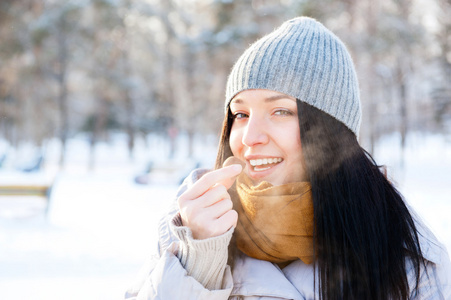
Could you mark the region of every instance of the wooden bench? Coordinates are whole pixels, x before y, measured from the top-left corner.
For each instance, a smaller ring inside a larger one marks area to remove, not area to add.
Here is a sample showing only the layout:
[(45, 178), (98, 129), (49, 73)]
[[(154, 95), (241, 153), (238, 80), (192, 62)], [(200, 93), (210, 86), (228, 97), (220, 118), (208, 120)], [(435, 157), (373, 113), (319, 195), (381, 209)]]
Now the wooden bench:
[(44, 215), (47, 217), (49, 213), (50, 205), (50, 194), (53, 186), (49, 183), (32, 183), (24, 182), (20, 183), (8, 182), (9, 183), (3, 182), (0, 185), (0, 204), (10, 209), (4, 210), (0, 216), (5, 215), (10, 216), (12, 210), (12, 214), (23, 214), (23, 208), (26, 208), (25, 212), (29, 214), (30, 206), (33, 211), (37, 206), (39, 211), (43, 208)]
[(38, 196), (45, 197), (48, 201), (51, 189), (51, 185), (39, 184), (40, 185), (24, 184), (13, 184), (7, 183), (9, 184), (0, 184), (0, 196)]

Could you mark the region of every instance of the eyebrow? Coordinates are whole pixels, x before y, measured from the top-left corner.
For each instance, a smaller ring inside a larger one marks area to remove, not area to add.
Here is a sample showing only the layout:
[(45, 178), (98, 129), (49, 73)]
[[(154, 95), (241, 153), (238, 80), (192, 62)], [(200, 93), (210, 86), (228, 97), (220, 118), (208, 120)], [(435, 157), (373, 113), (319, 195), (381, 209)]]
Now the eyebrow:
[[(295, 99), (287, 95), (282, 94), (278, 94), (278, 95), (271, 96), (264, 99), (264, 101), (268, 103), (269, 102), (273, 102), (282, 99), (292, 100), (295, 101)], [(242, 103), (245, 101), (239, 98), (236, 98), (232, 100), (231, 103)]]

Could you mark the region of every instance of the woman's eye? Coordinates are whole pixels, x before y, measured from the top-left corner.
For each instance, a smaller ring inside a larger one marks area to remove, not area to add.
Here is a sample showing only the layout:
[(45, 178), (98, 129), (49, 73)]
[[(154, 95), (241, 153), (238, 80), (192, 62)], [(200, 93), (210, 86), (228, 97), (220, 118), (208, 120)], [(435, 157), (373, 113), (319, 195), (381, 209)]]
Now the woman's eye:
[(283, 116), (291, 116), (295, 114), (292, 111), (288, 110), (278, 110), (273, 114)]
[(244, 113), (235, 113), (234, 116), (235, 119), (242, 119), (248, 117), (248, 115)]

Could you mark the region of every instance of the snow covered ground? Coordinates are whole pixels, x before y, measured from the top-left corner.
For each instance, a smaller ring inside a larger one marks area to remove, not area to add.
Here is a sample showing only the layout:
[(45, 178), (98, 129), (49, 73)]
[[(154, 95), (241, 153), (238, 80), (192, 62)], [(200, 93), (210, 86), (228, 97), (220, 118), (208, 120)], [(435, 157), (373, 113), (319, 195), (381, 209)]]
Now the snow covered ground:
[[(212, 137), (198, 141), (194, 160), (186, 160), (186, 153), (180, 151), (173, 160), (167, 157), (168, 147), (162, 138), (153, 137), (146, 148), (143, 143), (137, 145), (134, 162), (129, 161), (123, 138), (109, 144), (100, 144), (96, 150), (96, 166), (92, 171), (87, 168), (89, 148), (83, 138), (72, 140), (69, 146), (67, 166), (64, 171), (57, 172), (58, 142), (50, 143), (47, 148), (48, 159), (44, 173), (26, 174), (28, 178), (35, 176), (55, 180), (47, 213), (47, 204), (44, 199), (37, 197), (0, 197), (0, 299), (84, 299), (107, 300), (122, 299), (125, 290), (132, 282), (141, 265), (155, 247), (156, 223), (173, 199), (180, 179), (197, 163), (206, 166), (212, 166), (215, 156), (216, 141)], [(449, 216), (451, 209), (450, 193), (451, 189), (451, 141), (442, 136), (414, 134), (409, 137), (403, 164), (396, 134), (385, 138), (376, 150), (376, 159), (378, 163), (387, 165), (390, 177), (425, 221), (446, 245), (451, 250), (451, 222)], [(133, 179), (144, 167), (149, 160), (154, 160), (155, 171), (148, 186), (136, 184)], [(26, 180), (23, 173), (4, 170), (0, 172), (0, 184), (13, 180)], [(186, 149), (186, 141), (180, 140), (178, 149)]]
[(439, 239), (445, 244), (449, 253), (451, 248), (451, 136), (429, 135), (418, 133), (408, 136), (406, 148), (403, 156), (399, 144), (399, 139), (397, 135), (394, 135), (384, 138), (375, 152), (375, 158), (378, 163), (387, 165), (389, 177), (405, 197), (406, 201), (411, 205)]

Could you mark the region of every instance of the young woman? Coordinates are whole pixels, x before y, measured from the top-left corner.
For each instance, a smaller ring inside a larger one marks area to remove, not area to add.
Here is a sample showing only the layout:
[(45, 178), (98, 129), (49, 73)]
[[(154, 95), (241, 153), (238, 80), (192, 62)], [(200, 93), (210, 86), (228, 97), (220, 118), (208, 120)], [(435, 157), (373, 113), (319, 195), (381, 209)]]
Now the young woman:
[[(344, 45), (336, 36), (315, 20), (301, 17), (286, 22), (278, 29), (254, 43), (239, 59), (233, 68), (227, 83), (225, 118), (215, 171), (195, 170), (182, 186), (172, 211), (160, 223), (158, 253), (144, 268), (142, 280), (127, 293), (127, 299), (451, 299), (451, 264), (446, 250), (407, 206), (398, 192), (385, 177), (369, 154), (359, 146), (357, 139), (361, 114), (358, 84), (352, 61)], [(244, 162), (223, 167), (223, 163), (231, 156)]]

